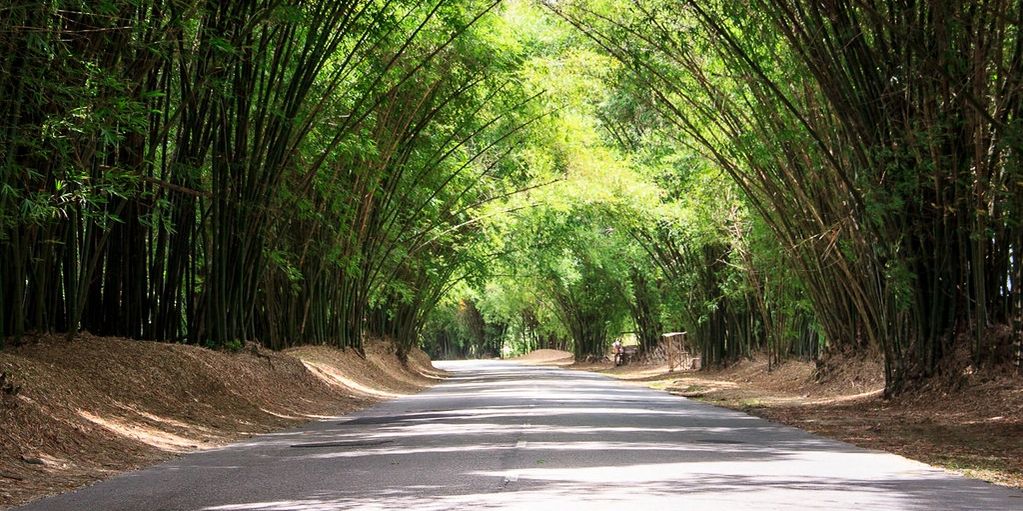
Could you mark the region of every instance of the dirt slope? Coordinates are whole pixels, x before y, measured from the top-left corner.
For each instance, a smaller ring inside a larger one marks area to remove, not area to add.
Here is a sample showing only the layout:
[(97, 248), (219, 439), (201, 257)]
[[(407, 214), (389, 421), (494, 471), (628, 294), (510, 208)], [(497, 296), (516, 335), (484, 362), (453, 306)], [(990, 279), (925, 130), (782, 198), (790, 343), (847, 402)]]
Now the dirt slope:
[(322, 347), (299, 348), (282, 353), (266, 351), (251, 344), (237, 353), (224, 353), (191, 346), (83, 336), (69, 344), (58, 337), (42, 337), (21, 348), (0, 352), (0, 374), (4, 375), (0, 393), (0, 508), (83, 485), (119, 472), (145, 466), (180, 453), (220, 445), (245, 437), (301, 423), (315, 417), (341, 415), (384, 399), (421, 390), (443, 377), (421, 352), (410, 355), (407, 366), (398, 361), (391, 344), (381, 341), (367, 342), (365, 359), (354, 352)]
[(569, 365), (575, 362), (574, 355), (566, 351), (547, 349), (540, 349), (512, 359), (513, 360), (525, 363), (539, 365)]

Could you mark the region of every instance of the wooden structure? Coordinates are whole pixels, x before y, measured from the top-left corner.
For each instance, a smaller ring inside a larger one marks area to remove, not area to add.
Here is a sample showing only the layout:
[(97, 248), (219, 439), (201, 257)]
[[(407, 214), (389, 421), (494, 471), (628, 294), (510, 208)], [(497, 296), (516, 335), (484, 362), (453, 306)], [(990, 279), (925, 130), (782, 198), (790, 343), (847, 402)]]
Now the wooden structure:
[(669, 368), (669, 372), (673, 372), (676, 368), (680, 368), (684, 370), (695, 369), (697, 361), (690, 355), (686, 342), (687, 332), (671, 332), (662, 335), (662, 340), (664, 347)]

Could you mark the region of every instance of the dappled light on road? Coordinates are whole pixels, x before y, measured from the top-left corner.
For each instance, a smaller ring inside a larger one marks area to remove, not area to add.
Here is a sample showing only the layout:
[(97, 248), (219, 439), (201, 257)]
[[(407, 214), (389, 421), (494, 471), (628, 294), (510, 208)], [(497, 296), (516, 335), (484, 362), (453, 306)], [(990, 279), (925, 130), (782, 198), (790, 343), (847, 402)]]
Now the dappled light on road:
[(489, 361), (445, 364), (455, 374), (450, 380), (422, 394), (391, 401), (352, 416), (323, 420), (295, 430), (264, 436), (227, 448), (193, 455), (148, 470), (127, 475), (31, 509), (146, 509), (159, 502), (164, 510), (197, 509), (208, 511), (322, 511), (346, 509), (614, 509), (791, 509), (921, 510), (955, 509), (1019, 510), (1023, 504), (1023, 493), (969, 480), (893, 455), (865, 450), (743, 414), (618, 382), (602, 375)]

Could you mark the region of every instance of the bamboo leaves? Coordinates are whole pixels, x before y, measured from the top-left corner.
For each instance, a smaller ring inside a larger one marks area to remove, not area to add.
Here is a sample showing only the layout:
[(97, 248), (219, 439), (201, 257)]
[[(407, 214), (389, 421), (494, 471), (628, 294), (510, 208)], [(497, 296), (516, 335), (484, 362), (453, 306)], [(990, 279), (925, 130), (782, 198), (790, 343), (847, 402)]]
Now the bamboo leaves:
[[(1019, 11), (1018, 2), (1000, 2), (975, 9), (943, 4), (821, 3), (767, 0), (747, 5), (692, 1), (675, 10), (660, 2), (637, 2), (617, 10), (586, 1), (550, 6), (620, 60), (656, 98), (650, 104), (679, 129), (677, 134), (731, 176), (787, 253), (835, 350), (873, 344), (885, 353), (889, 392), (896, 392), (911, 381), (933, 374), (938, 360), (947, 355), (963, 331), (971, 331), (978, 340), (971, 350), (980, 361), (985, 328), (991, 321), (1015, 323), (1011, 305), (1015, 292), (993, 283), (1017, 271), (1004, 263), (1015, 258), (1013, 244), (993, 232), (1008, 233), (1008, 218), (989, 212), (1016, 209), (1008, 195), (997, 199), (988, 192), (1013, 168), (1005, 159), (1013, 150), (997, 143), (1006, 112), (1017, 107), (1017, 79), (991, 70), (1013, 68), (1019, 53), (1018, 20), (1004, 14)], [(1009, 315), (992, 316), (992, 309)]]
[[(98, 333), (229, 346), (253, 338), (277, 347), (314, 341), (359, 347), (370, 302), (383, 304), (392, 279), (408, 280), (407, 292), (397, 293), (395, 307), (413, 304), (415, 324), (460, 271), (465, 236), (444, 226), (468, 221), (466, 207), (481, 200), (475, 190), (489, 172), (476, 170), (482, 154), (499, 152), (504, 142), (492, 129), (507, 127), (478, 120), (497, 113), (497, 100), (525, 108), (518, 89), (499, 86), (508, 70), (476, 65), (489, 54), (487, 46), (455, 42), (479, 36), (472, 30), (497, 4), (401, 1), (249, 0), (238, 2), (112, 2), (102, 11), (78, 10), (56, 17), (61, 1), (14, 7), (1, 39), (7, 53), (2, 78), (5, 122), (2, 235), (4, 259), (14, 263), (1, 274), (0, 332), (5, 337), (31, 330), (89, 330)], [(418, 253), (407, 250), (424, 236), (439, 231), (449, 233)], [(448, 262), (436, 267), (423, 261), (435, 258)]]

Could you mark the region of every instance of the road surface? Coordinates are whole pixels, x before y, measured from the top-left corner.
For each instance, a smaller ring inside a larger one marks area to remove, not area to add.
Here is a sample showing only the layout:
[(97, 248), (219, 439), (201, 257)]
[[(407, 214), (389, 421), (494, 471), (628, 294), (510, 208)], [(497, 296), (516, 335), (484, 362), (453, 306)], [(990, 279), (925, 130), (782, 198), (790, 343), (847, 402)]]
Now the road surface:
[(484, 509), (747, 510), (1023, 510), (1023, 492), (970, 480), (893, 455), (866, 450), (728, 410), (619, 382), (596, 374), (491, 361), (437, 363), (455, 374), (450, 380), (422, 394), (387, 402), (347, 417), (315, 422), (297, 429), (262, 436), (224, 448), (200, 452), (24, 507), (23, 511), (159, 511), (184, 510), (227, 511), (451, 509)]

